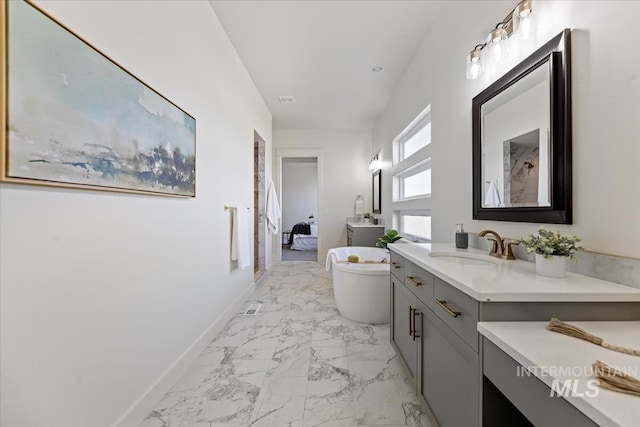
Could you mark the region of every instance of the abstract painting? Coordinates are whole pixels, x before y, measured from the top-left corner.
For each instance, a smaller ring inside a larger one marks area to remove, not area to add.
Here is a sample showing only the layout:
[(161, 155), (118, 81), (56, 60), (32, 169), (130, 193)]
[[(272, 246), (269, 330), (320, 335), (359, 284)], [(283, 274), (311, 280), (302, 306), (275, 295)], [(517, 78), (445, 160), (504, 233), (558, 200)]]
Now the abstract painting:
[(30, 3), (22, 1), (4, 1), (3, 32), (4, 53), (2, 96), (6, 111), (2, 143), (1, 180), (8, 182), (191, 197), (195, 197), (195, 119)]

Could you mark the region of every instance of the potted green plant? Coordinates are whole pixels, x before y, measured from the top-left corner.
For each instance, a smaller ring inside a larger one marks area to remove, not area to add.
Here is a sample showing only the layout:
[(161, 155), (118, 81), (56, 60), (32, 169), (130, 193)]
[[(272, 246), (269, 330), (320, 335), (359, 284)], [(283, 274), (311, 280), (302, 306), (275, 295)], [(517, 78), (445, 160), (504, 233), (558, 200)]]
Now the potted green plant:
[(399, 234), (397, 230), (392, 229), (385, 231), (385, 234), (378, 238), (376, 245), (378, 247), (387, 249), (387, 245), (390, 243), (393, 243), (398, 240), (402, 238)]
[(563, 235), (558, 231), (547, 230), (544, 226), (539, 227), (537, 235), (530, 234), (530, 235), (512, 242), (514, 244), (524, 246), (528, 252), (535, 252), (536, 256), (536, 273), (540, 275), (552, 277), (564, 277), (566, 270), (566, 258), (573, 258), (574, 254), (579, 250), (583, 250), (585, 248), (575, 245), (582, 240), (576, 236)]

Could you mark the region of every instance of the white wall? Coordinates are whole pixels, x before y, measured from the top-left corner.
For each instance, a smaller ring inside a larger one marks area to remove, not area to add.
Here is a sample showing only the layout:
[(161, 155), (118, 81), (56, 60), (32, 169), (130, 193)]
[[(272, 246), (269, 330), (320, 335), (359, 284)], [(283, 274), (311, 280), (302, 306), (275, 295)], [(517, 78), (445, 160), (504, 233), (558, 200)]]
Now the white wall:
[(308, 217), (312, 214), (317, 220), (318, 178), (318, 168), (317, 161), (313, 161), (296, 159), (284, 159), (282, 167), (282, 230), (291, 230), (294, 225), (300, 222), (311, 221)]
[[(550, 227), (581, 236), (588, 250), (640, 258), (640, 220), (640, 190), (638, 172), (640, 157), (640, 122), (637, 116), (640, 109), (640, 51), (636, 47), (640, 31), (635, 22), (640, 13), (640, 2), (582, 1), (535, 2), (536, 33), (530, 45), (520, 45), (523, 49), (510, 61), (505, 61), (494, 77), (499, 76), (565, 28), (574, 28), (572, 35), (574, 225)], [(474, 45), (483, 41), (488, 33), (513, 5), (508, 2), (458, 2), (443, 2), (441, 9), (447, 13), (435, 22), (399, 84), (385, 111), (379, 118), (374, 128), (373, 153), (381, 149), (387, 170), (391, 156), (391, 141), (426, 105), (431, 104), (432, 117), (433, 157), (432, 187), (433, 241), (453, 242), (455, 223), (462, 222), (473, 233), (489, 227), (508, 237), (519, 237), (536, 230), (538, 224), (472, 220), (471, 115), (471, 99), (492, 82), (486, 75), (475, 81), (465, 80), (465, 57)], [(383, 214), (390, 221), (390, 197), (383, 196)], [(383, 194), (389, 194), (391, 183), (389, 174), (383, 174)], [(456, 22), (456, 31), (451, 31), (450, 22)]]
[(320, 149), (322, 159), (318, 164), (321, 182), (319, 182), (320, 196), (318, 218), (319, 225), (318, 258), (321, 262), (325, 259), (327, 250), (334, 247), (346, 246), (346, 218), (353, 216), (356, 196), (361, 193), (365, 199), (365, 206), (371, 212), (371, 172), (368, 168), (368, 160), (371, 156), (371, 132), (367, 130), (273, 130), (273, 149)]
[(253, 148), (254, 128), (267, 142), (267, 176), (271, 174), (271, 116), (207, 2), (142, 1), (118, 2), (65, 2), (43, 1), (37, 3), (124, 67), (197, 118), (197, 198), (183, 199), (2, 184), (0, 190), (1, 391), (0, 424), (8, 426), (56, 426), (75, 427), (121, 425), (138, 425), (202, 346), (216, 333), (253, 287), (253, 269), (230, 271), (229, 250), (229, 213), (223, 210), (223, 204), (251, 207), (253, 203)]

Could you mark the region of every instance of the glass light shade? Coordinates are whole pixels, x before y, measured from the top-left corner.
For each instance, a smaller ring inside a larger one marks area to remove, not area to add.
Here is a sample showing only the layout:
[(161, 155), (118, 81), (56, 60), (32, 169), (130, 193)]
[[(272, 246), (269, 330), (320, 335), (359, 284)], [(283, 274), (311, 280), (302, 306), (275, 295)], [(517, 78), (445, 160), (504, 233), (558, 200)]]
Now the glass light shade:
[(491, 31), (490, 35), (489, 36), (489, 42), (492, 43), (499, 43), (503, 40), (507, 40), (507, 33), (506, 29), (501, 25), (503, 24), (499, 24), (500, 26)]
[[(505, 49), (505, 45), (507, 40), (507, 33), (502, 27), (491, 32), (487, 38), (486, 42), (486, 46), (483, 53), (485, 70), (494, 62), (500, 62), (503, 58), (503, 53)], [(499, 35), (493, 34), (500, 30), (504, 33), (504, 39)]]
[(533, 2), (532, 0), (522, 0), (515, 9), (512, 16), (513, 26), (513, 32), (519, 34), (519, 36), (522, 40), (526, 40), (531, 37), (533, 24), (532, 12)]
[(501, 44), (496, 43), (492, 43), (490, 51), (491, 55), (491, 59), (497, 62), (501, 62), (502, 58), (503, 49)]
[(523, 17), (527, 16), (531, 13), (533, 6), (533, 0), (522, 0), (517, 6), (515, 10), (513, 11), (516, 13), (521, 17)]
[(482, 71), (483, 66), (482, 65), (483, 60), (481, 52), (481, 49), (477, 48), (471, 51), (467, 57), (467, 61), (466, 78), (472, 80), (477, 79), (480, 75)]

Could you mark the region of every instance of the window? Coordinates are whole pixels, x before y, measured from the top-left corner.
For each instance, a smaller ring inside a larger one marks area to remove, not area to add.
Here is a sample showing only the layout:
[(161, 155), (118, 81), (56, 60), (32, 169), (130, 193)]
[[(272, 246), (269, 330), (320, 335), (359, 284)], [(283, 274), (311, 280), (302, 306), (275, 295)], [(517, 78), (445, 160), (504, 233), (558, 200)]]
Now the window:
[(394, 227), (398, 229), (402, 235), (422, 241), (431, 239), (431, 202), (432, 186), (431, 133), (432, 127), (430, 105), (424, 111), (409, 124), (394, 140), (393, 192), (393, 199)]
[(396, 197), (393, 197), (395, 201), (409, 200), (410, 199), (430, 196), (431, 192), (431, 174), (430, 159), (427, 159), (399, 173), (394, 176), (394, 180), (396, 184)]
[(405, 140), (400, 139), (400, 162), (408, 158), (422, 148), (427, 146), (431, 141), (431, 122), (427, 122), (418, 124), (423, 126), (419, 127), (416, 133), (410, 136)]
[(427, 214), (423, 214), (420, 212), (416, 212), (412, 213), (399, 213), (399, 230), (402, 234), (431, 240), (431, 216)]

